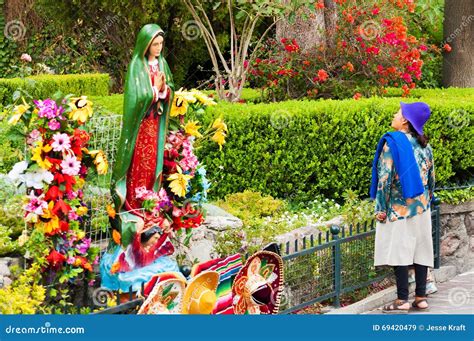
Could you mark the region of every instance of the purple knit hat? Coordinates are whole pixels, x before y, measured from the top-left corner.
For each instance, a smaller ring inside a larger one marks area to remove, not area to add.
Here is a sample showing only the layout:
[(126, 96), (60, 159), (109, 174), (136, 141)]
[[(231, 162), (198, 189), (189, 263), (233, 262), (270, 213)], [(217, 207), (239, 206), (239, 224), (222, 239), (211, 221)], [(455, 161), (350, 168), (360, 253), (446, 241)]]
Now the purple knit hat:
[(418, 134), (423, 135), (423, 127), (429, 118), (431, 113), (430, 107), (424, 102), (406, 103), (400, 102), (402, 114), (412, 125)]

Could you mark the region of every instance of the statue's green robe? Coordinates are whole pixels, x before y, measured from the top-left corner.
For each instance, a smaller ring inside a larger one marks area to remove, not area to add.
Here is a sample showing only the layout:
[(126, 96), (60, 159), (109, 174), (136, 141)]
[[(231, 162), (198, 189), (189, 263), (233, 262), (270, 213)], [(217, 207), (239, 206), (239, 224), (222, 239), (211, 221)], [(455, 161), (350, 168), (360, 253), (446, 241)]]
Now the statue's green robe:
[[(126, 211), (125, 205), (127, 186), (127, 175), (131, 162), (140, 125), (151, 105), (158, 105), (153, 100), (153, 93), (149, 70), (148, 61), (145, 55), (152, 41), (162, 30), (157, 24), (146, 24), (138, 34), (131, 62), (128, 67), (125, 83), (124, 104), (122, 127), (112, 174), (111, 192), (116, 212), (116, 216), (111, 225), (121, 233), (121, 242), (124, 247), (131, 242), (138, 225), (142, 225), (143, 221), (140, 217)], [(159, 69), (166, 74), (166, 83), (170, 88), (171, 92), (167, 101), (160, 100), (157, 109), (162, 112), (159, 121), (159, 130), (156, 143), (158, 147), (156, 173), (153, 190), (158, 191), (161, 187), (161, 176), (163, 169), (164, 148), (168, 127), (169, 113), (174, 94), (174, 86), (171, 72), (162, 52), (158, 58)]]

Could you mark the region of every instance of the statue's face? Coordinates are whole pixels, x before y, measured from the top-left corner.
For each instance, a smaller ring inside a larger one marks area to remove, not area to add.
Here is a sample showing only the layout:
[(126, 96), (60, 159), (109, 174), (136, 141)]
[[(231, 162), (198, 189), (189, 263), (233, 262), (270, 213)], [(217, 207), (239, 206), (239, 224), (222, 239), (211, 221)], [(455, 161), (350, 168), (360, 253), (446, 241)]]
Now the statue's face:
[(149, 56), (158, 57), (160, 54), (162, 50), (164, 38), (160, 35), (156, 36), (158, 37), (155, 37), (150, 45), (149, 50)]

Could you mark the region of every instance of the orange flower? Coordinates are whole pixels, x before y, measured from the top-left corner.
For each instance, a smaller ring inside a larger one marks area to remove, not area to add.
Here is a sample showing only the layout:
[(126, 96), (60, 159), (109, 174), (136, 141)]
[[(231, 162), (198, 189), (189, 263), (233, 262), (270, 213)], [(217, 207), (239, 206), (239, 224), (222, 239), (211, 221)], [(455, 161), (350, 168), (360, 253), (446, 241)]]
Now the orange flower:
[(114, 274), (118, 272), (120, 268), (120, 264), (121, 263), (117, 262), (113, 264), (110, 271), (111, 274)]
[(354, 100), (359, 100), (362, 96), (362, 94), (358, 92), (356, 92), (353, 97)]
[(112, 232), (112, 237), (114, 241), (117, 245), (120, 245), (121, 243), (121, 235), (118, 231), (114, 229)]
[(443, 49), (447, 52), (451, 52), (452, 48), (447, 42), (445, 45), (444, 43)]
[(113, 208), (111, 204), (107, 205), (106, 210), (110, 218), (111, 217), (113, 219), (115, 218), (116, 212), (114, 208)]

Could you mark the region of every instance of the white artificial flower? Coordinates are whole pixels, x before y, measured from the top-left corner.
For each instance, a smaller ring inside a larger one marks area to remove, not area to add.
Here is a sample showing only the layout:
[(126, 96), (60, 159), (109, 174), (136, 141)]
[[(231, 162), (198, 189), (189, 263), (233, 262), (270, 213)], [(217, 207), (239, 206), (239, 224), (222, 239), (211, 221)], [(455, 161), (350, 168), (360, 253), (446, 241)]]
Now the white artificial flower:
[(20, 161), (14, 165), (12, 169), (8, 174), (8, 178), (13, 182), (16, 184), (22, 183), (24, 180), (24, 172), (28, 167), (28, 162), (24, 161)]
[(26, 186), (29, 188), (42, 189), (44, 185), (44, 183), (50, 184), (53, 180), (54, 179), (54, 175), (50, 172), (46, 170), (42, 169), (41, 169), (36, 170), (36, 171), (28, 173), (25, 174), (25, 178)]

